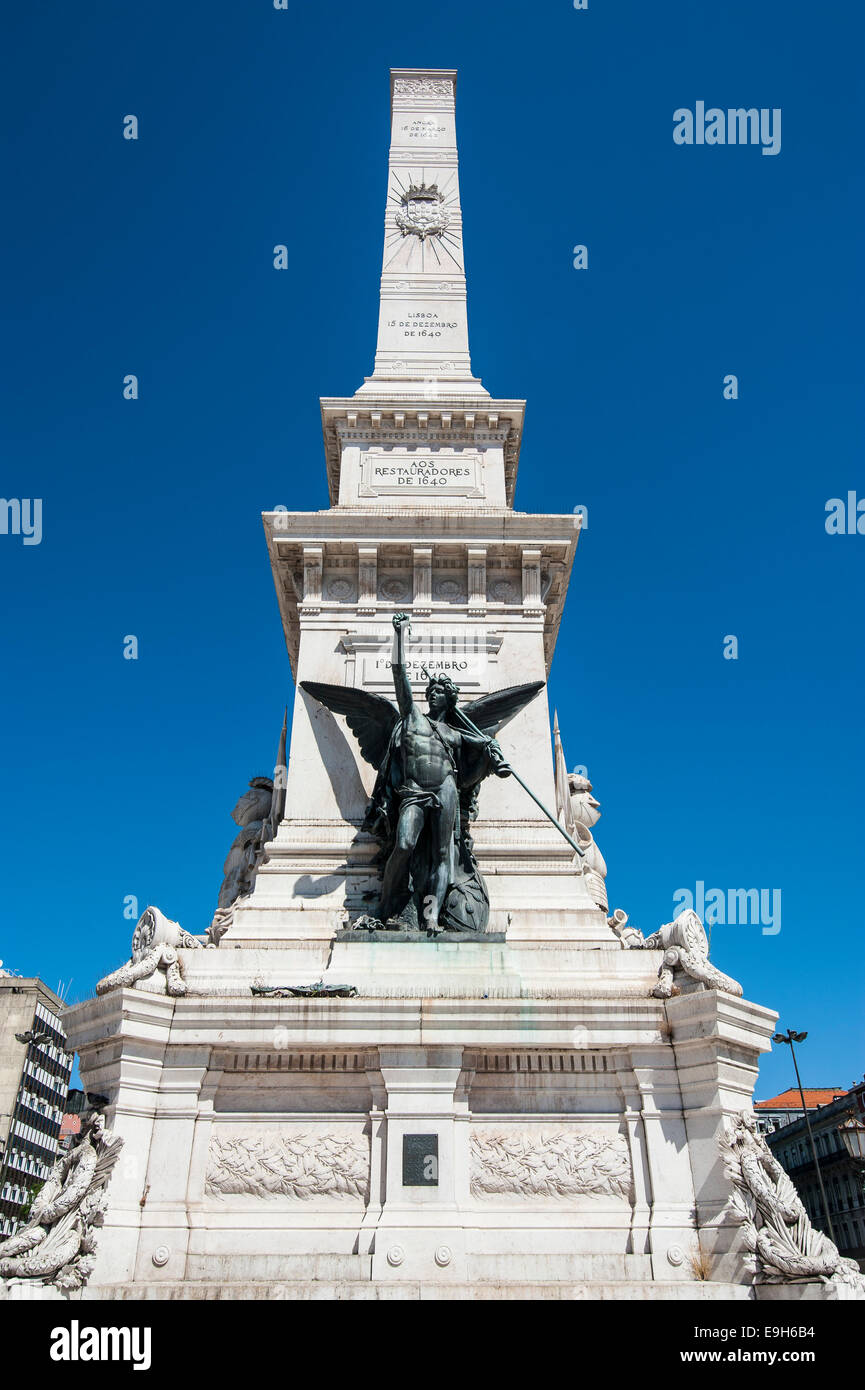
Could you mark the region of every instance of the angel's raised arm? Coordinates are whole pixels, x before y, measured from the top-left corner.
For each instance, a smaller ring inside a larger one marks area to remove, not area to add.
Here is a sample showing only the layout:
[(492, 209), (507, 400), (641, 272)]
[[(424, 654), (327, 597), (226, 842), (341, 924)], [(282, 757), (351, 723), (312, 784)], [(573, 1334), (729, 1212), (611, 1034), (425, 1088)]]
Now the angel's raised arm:
[(411, 622), (408, 614), (398, 613), (392, 619), (395, 631), (392, 652), (392, 672), (396, 696), (400, 712), (404, 718), (408, 718), (413, 706), (413, 695), (405, 664), (405, 636)]

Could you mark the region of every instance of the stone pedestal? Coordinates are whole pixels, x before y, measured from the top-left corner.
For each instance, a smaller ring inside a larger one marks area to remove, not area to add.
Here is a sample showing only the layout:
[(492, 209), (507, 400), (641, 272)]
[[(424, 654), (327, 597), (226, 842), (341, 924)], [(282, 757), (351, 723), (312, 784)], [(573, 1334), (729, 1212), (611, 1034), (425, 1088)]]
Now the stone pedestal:
[[(630, 1292), (636, 1285), (694, 1283), (693, 1255), (701, 1247), (717, 1284), (751, 1286), (723, 1207), (729, 1194), (715, 1142), (725, 1116), (746, 1106), (776, 1015), (748, 1003), (706, 991), (663, 1002), (648, 995), (660, 962), (656, 952), (578, 951), (589, 967), (579, 979), (577, 960), (547, 961), (547, 974), (523, 977), (508, 945), (426, 943), (346, 945), (323, 983), (353, 983), (357, 997), (275, 999), (253, 995), (242, 975), (267, 955), (271, 980), (291, 970), (292, 953), (198, 952), (183, 953), (189, 995), (172, 1000), (139, 990), (119, 991), (75, 1008), (69, 1020), (86, 1085), (116, 1097), (112, 1123), (131, 1157), (115, 1177), (93, 1283), (101, 1287), (223, 1283), (240, 1286), (280, 1281), (352, 1287), (359, 1283), (414, 1286), (582, 1285)], [(410, 1161), (419, 1141), (431, 1163), (422, 1182)], [(214, 991), (214, 966), (228, 959), (237, 973)], [(423, 996), (405, 980), (413, 957), (426, 984)]]

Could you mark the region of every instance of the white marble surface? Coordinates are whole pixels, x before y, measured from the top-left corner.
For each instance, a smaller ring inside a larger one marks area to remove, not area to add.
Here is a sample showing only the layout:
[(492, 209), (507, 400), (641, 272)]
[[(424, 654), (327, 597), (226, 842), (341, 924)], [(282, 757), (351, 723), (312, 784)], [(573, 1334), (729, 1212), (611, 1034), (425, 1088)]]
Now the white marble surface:
[[(208, 1279), (216, 1271), (230, 1280), (360, 1278), (358, 1254), (375, 1282), (691, 1280), (687, 1259), (673, 1266), (667, 1252), (693, 1249), (698, 1232), (719, 1280), (749, 1282), (723, 1209), (728, 1193), (715, 1142), (723, 1118), (748, 1105), (760, 1052), (766, 1050), (776, 1016), (744, 1001), (704, 991), (663, 1003), (645, 994), (595, 997), (588, 980), (571, 998), (440, 998), (264, 999), (240, 992), (172, 1000), (139, 990), (119, 991), (75, 1008), (68, 1020), (86, 1084), (116, 1096), (113, 1123), (134, 1159), (116, 1173), (94, 1278), (100, 1284)], [(431, 1132), (438, 1136), (439, 1186), (417, 1189), (402, 1186), (402, 1135)], [(309, 1156), (310, 1195), (296, 1189), (299, 1159), (290, 1160), (284, 1190), (262, 1194), (255, 1158), (290, 1146)], [(250, 1190), (231, 1190), (237, 1162), (226, 1179), (214, 1179), (221, 1153), (235, 1154), (238, 1140)], [(502, 1145), (514, 1145), (516, 1178), (494, 1193)], [(551, 1175), (539, 1188), (531, 1161), (532, 1144)], [(478, 1152), (491, 1167), (477, 1179)], [(368, 1182), (357, 1171), (368, 1152)], [(627, 1194), (621, 1188), (623, 1155), (627, 1166)], [(197, 952), (196, 963), (221, 953)]]

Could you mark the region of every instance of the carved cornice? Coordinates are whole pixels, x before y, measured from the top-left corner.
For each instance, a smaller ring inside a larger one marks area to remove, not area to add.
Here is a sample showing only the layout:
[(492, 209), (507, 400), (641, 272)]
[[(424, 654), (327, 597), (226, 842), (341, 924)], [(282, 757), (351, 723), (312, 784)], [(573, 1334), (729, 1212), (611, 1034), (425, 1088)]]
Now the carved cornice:
[[(543, 626), (547, 666), (551, 663), (579, 533), (579, 519), (569, 515), (541, 515), (516, 513), (507, 508), (471, 507), (398, 513), (385, 508), (339, 507), (316, 513), (274, 512), (263, 516), (275, 585), (291, 664), (296, 670), (301, 620), (332, 614), (338, 618), (359, 601), (360, 588), (331, 580), (313, 587), (316, 593), (311, 602), (303, 600), (305, 580), (332, 566), (350, 569), (354, 564), (358, 546), (377, 547), (377, 563), (396, 560), (407, 575), (413, 562), (411, 550), (419, 545), (431, 551), (431, 580), (450, 578), (443, 571), (468, 568), (472, 551), (485, 550), (488, 573), (487, 600), (498, 613)], [(441, 584), (431, 590), (423, 612), (438, 610), (440, 619), (468, 617), (469, 596), (463, 577), (459, 596), (445, 594)], [(374, 602), (370, 579), (368, 611), (402, 602), (379, 589)], [(531, 582), (531, 593), (526, 591), (526, 572)], [(526, 571), (526, 552), (532, 559)]]
[(506, 501), (512, 507), (518, 468), (525, 402), (461, 397), (457, 384), (443, 379), (435, 383), (435, 394), (424, 396), (422, 385), (417, 397), (398, 401), (386, 396), (379, 402), (371, 395), (360, 401), (356, 398), (322, 398), (320, 404), (330, 499), (333, 506), (339, 499), (341, 448), (348, 438), (365, 443), (420, 443), (442, 445), (492, 443), (504, 444)]
[(616, 1059), (613, 1054), (593, 1051), (578, 1051), (570, 1050), (564, 1051), (501, 1050), (480, 1052), (468, 1051), (464, 1054), (464, 1066), (471, 1069), (477, 1074), (541, 1074), (560, 1075), (616, 1073)]
[(301, 1051), (295, 1050), (246, 1051), (228, 1051), (218, 1054), (218, 1064), (226, 1075), (262, 1072), (270, 1073), (299, 1072), (335, 1075), (350, 1073), (363, 1073), (368, 1069), (377, 1065), (377, 1055), (366, 1051)]

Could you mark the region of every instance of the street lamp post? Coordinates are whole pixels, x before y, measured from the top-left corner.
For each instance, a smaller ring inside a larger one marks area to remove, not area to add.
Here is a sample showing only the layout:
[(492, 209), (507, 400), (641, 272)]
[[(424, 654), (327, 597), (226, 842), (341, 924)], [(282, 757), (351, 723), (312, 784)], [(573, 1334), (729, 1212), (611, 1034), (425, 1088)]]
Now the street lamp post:
[(848, 1153), (855, 1163), (865, 1163), (865, 1126), (851, 1112), (839, 1127), (839, 1131)]
[(795, 1054), (794, 1042), (803, 1043), (807, 1037), (807, 1032), (796, 1032), (791, 1029), (785, 1034), (777, 1033), (773, 1035), (772, 1041), (777, 1044), (784, 1044), (790, 1046), (804, 1116), (828, 1227), (831, 1240), (837, 1245), (836, 1239), (823, 1180), (815, 1142), (806, 1105), (805, 1098)]

